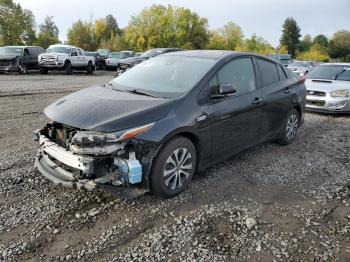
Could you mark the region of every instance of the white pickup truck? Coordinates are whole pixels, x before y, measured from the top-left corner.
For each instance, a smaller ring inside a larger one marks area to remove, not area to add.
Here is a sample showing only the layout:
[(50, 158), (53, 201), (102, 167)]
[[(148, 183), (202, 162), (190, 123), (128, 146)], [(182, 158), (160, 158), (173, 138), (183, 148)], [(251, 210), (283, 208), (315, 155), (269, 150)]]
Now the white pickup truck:
[(51, 45), (46, 51), (46, 53), (39, 55), (38, 60), (39, 68), (41, 74), (47, 74), (49, 70), (55, 70), (64, 71), (68, 75), (72, 74), (73, 70), (87, 71), (91, 75), (95, 69), (95, 58), (91, 56), (85, 56), (83, 51), (79, 48), (74, 46), (68, 45)]

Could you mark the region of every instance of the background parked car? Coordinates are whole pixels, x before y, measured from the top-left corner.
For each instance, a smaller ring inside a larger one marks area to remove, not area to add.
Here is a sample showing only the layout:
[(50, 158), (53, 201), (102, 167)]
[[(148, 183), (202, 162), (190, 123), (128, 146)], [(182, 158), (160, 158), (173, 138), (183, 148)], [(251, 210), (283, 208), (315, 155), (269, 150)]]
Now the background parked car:
[(108, 57), (105, 61), (105, 65), (106, 70), (117, 70), (119, 67), (119, 62), (122, 60), (133, 56), (135, 52), (131, 51), (123, 51), (119, 52), (114, 52), (110, 53)]
[(311, 111), (315, 111), (333, 113), (350, 113), (350, 63), (326, 63), (318, 66), (309, 73), (305, 82), (307, 89), (307, 99), (306, 108)]
[(144, 53), (142, 52), (139, 52), (135, 53), (134, 57), (139, 57)]
[(84, 55), (86, 56), (90, 56), (94, 57), (95, 61), (95, 64), (96, 68), (101, 69), (103, 69), (105, 66), (105, 59), (97, 52), (88, 51), (84, 51)]
[(141, 55), (142, 56), (130, 58), (120, 62), (119, 64), (119, 68), (120, 72), (118, 73), (121, 73), (130, 68), (144, 61), (150, 59), (148, 58), (154, 57), (158, 55), (170, 52), (181, 51), (184, 49), (176, 48), (157, 48), (155, 49), (151, 49)]
[(292, 63), (293, 59), (292, 61), (292, 56), (289, 54), (272, 54), (268, 55), (268, 57), (274, 59), (279, 62), (285, 66), (287, 66)]
[(107, 59), (109, 55), (110, 51), (109, 49), (99, 49), (95, 52), (100, 53), (98, 54), (104, 58), (102, 59)]
[(6, 46), (4, 47), (0, 47), (0, 72), (12, 72), (27, 73), (27, 70), (39, 69), (38, 64), (38, 57), (40, 54), (46, 52), (44, 48), (37, 46)]
[(39, 66), (41, 74), (47, 74), (49, 70), (65, 71), (65, 73), (69, 75), (72, 74), (73, 70), (87, 70), (88, 74), (92, 74), (95, 69), (95, 61), (94, 57), (90, 56), (85, 56), (83, 52), (80, 48), (74, 46), (68, 45), (52, 45), (48, 48), (46, 53), (40, 55), (38, 59), (39, 61)]
[(306, 74), (312, 70), (317, 64), (315, 61), (300, 61), (294, 60), (292, 63), (287, 66), (289, 70), (290, 70), (298, 75), (302, 76)]

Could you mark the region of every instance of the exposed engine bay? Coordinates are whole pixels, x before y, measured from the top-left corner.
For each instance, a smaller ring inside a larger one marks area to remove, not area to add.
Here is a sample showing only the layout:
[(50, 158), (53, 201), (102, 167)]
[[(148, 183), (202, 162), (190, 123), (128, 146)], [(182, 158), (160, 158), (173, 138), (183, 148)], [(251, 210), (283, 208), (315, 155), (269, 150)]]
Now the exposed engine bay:
[[(75, 187), (91, 191), (104, 184), (116, 186), (124, 186), (141, 185), (148, 190), (147, 180), (152, 159), (159, 145), (157, 145), (131, 138), (130, 132), (134, 135), (143, 130), (138, 128), (121, 132), (111, 133), (106, 133), (83, 130), (65, 125), (58, 122), (48, 123), (42, 130), (34, 131), (34, 140), (39, 142), (41, 147), (38, 151), (35, 164), (41, 173), (56, 184), (60, 184), (69, 187)], [(150, 128), (146, 126), (140, 128)]]

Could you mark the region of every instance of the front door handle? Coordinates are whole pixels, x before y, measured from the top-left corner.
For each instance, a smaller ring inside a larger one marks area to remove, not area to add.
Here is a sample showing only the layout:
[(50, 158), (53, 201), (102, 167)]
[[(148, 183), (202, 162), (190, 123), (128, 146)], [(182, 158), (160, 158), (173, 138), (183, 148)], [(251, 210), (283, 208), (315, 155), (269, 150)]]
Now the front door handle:
[(253, 101), (253, 104), (257, 105), (261, 103), (263, 100), (264, 99), (256, 97)]
[(286, 90), (283, 92), (287, 93), (290, 93), (291, 91), (292, 90), (288, 87), (284, 89)]

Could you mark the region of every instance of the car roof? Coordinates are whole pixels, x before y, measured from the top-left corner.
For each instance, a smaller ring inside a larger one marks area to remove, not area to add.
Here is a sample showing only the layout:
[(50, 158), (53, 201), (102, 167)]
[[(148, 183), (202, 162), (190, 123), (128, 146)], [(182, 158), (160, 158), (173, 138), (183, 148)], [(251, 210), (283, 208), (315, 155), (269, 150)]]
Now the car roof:
[(72, 48), (76, 48), (80, 49), (80, 48), (75, 46), (69, 45), (55, 44), (54, 45), (50, 45), (49, 48), (52, 47), (63, 47)]
[(18, 48), (26, 48), (30, 47), (33, 48), (31, 47), (39, 48), (43, 48), (39, 46), (4, 46), (2, 47), (6, 47), (9, 48), (7, 47)]
[[(267, 58), (267, 57), (262, 56), (252, 53), (241, 52), (222, 50), (185, 50), (187, 51), (174, 52), (163, 54), (166, 55), (173, 55), (173, 56), (177, 55), (193, 57), (209, 58), (216, 59), (221, 59), (226, 57), (230, 57), (242, 55), (253, 55), (255, 56)], [(267, 59), (271, 60), (270, 58)]]
[(330, 66), (334, 65), (341, 66), (350, 66), (350, 63), (324, 63), (321, 65)]

